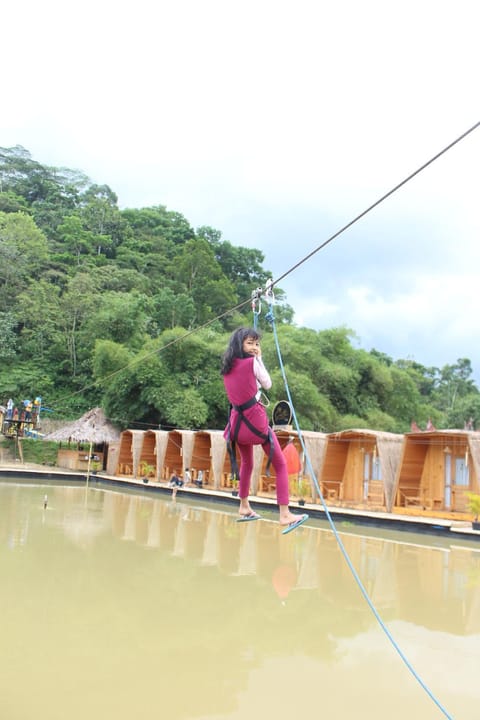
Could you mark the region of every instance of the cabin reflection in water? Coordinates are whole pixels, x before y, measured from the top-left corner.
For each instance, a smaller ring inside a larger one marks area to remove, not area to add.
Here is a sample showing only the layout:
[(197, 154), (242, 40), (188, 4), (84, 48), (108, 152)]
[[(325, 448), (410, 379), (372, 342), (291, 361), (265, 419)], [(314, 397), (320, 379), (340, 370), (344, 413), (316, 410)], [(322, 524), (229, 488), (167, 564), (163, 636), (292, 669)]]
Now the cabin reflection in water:
[[(215, 567), (222, 573), (237, 577), (255, 575), (268, 580), (281, 600), (285, 601), (289, 594), (299, 590), (317, 593), (335, 603), (342, 602), (347, 607), (352, 605), (352, 576), (331, 530), (322, 522), (315, 527), (305, 526), (300, 538), (301, 550), (278, 533), (278, 523), (264, 520), (240, 525), (235, 521), (236, 514), (194, 506), (188, 503), (114, 491), (90, 490), (88, 504), (95, 522), (90, 521), (81, 534), (72, 529), (86, 518), (83, 505), (84, 488), (56, 487), (51, 490), (51, 504), (64, 509), (61, 517), (56, 512), (52, 517), (70, 538), (81, 544), (95, 545), (103, 534), (110, 533), (122, 541), (134, 543), (204, 567)], [(342, 542), (373, 603), (388, 618), (400, 619), (434, 630), (448, 627), (449, 631), (460, 635), (480, 632), (480, 554), (475, 547), (441, 546), (423, 536), (388, 533), (392, 538), (371, 536), (339, 527)], [(21, 537), (24, 544), (28, 542), (28, 533), (20, 518), (12, 516), (12, 528), (4, 527), (3, 534)]]
[[(302, 537), (302, 552), (300, 557), (291, 557), (291, 549), (279, 535), (276, 522), (256, 522), (238, 526), (230, 513), (194, 507), (186, 503), (147, 498), (141, 499), (113, 493), (105, 495), (105, 506), (113, 505), (108, 513), (121, 537), (152, 547), (155, 538), (156, 547), (177, 557), (192, 560), (206, 566), (215, 566), (222, 572), (237, 576), (258, 574), (263, 577), (272, 576), (278, 566), (286, 563), (294, 569), (289, 578), (296, 577), (287, 591), (308, 590), (324, 594), (332, 584), (332, 600), (337, 599), (342, 587), (347, 605), (352, 591), (352, 575), (342, 557), (335, 538), (330, 529), (306, 527)], [(374, 604), (379, 608), (392, 611), (395, 617), (433, 629), (441, 629), (447, 620), (450, 631), (460, 634), (480, 632), (480, 553), (474, 549), (451, 547), (435, 547), (420, 545), (344, 532), (340, 532), (343, 544)], [(421, 601), (412, 601), (412, 587), (418, 596)]]
[[(202, 505), (186, 493), (175, 501), (145, 493), (141, 484), (136, 492), (52, 483), (34, 485), (0, 483), (0, 555), (3, 571), (2, 597), (5, 617), (0, 662), (0, 676), (9, 680), (2, 685), (2, 707), (15, 707), (14, 717), (54, 720), (98, 717), (99, 708), (109, 708), (108, 718), (149, 720), (153, 712), (175, 720), (224, 720), (263, 716), (291, 720), (293, 706), (305, 718), (316, 705), (323, 717), (403, 720), (406, 715), (435, 720), (439, 713), (401, 664), (358, 588), (330, 528), (322, 521), (310, 521), (296, 532), (283, 537), (273, 512), (257, 522), (236, 523), (237, 507), (224, 510), (213, 504)], [(474, 542), (434, 537), (357, 528), (339, 523), (341, 539), (372, 600), (415, 668), (455, 717), (477, 719), (480, 694), (476, 681), (480, 616), (480, 554)]]

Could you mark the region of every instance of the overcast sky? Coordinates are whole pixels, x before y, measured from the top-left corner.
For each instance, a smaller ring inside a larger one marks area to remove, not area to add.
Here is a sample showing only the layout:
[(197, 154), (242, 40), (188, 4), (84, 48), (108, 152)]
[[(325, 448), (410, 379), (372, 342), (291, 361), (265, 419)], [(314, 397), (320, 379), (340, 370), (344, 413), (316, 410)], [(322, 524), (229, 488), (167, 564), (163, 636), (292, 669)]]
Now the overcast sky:
[[(475, 1), (411, 0), (393, 3), (388, 0), (288, 0), (184, 0), (125, 3), (120, 0), (87, 0), (75, 5), (57, 0), (24, 1), (2, 9), (0, 146), (23, 145), (40, 163), (83, 170), (94, 182), (107, 184), (118, 194), (120, 208), (161, 205), (183, 214), (193, 226), (213, 225), (232, 243), (262, 249), (266, 266), (277, 279), (375, 201), (480, 120), (478, 24)], [(281, 281), (298, 324), (318, 329), (344, 325), (356, 331), (359, 346), (438, 367), (468, 356), (480, 381), (480, 359), (477, 354), (480, 320), (476, 300), (480, 254), (479, 212), (480, 134), (479, 128), (355, 225)]]

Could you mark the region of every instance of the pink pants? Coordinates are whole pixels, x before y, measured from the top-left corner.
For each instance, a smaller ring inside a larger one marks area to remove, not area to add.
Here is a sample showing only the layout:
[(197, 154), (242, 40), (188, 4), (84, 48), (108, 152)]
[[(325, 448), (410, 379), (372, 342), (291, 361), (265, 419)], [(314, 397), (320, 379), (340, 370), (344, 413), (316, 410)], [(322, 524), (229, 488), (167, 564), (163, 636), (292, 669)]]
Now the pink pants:
[[(272, 460), (272, 464), (276, 473), (276, 495), (278, 505), (289, 505), (289, 491), (287, 465), (286, 461), (276, 435), (273, 433), (273, 439), (274, 451)], [(253, 470), (253, 444), (242, 444), (237, 442), (237, 446), (240, 454), (239, 485), (239, 497), (244, 498), (248, 497), (250, 489), (250, 483)], [(270, 452), (270, 443), (267, 442), (261, 445), (267, 457)]]

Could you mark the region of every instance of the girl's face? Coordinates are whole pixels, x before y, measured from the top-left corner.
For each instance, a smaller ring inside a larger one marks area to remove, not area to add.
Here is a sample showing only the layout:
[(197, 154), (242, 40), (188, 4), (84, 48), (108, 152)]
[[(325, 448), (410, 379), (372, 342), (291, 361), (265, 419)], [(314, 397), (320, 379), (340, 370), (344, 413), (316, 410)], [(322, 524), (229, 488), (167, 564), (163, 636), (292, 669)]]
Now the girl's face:
[(248, 335), (243, 342), (242, 348), (244, 353), (254, 356), (260, 355), (260, 343), (259, 338), (255, 339)]

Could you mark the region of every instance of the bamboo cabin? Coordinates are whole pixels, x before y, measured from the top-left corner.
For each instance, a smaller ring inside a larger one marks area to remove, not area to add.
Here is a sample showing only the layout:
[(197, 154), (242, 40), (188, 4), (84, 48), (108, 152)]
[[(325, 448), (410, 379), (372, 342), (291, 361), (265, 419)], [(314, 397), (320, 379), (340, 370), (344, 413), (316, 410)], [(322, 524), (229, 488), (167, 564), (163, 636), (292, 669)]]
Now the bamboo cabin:
[[(276, 492), (276, 472), (272, 464), (269, 469), (269, 474), (267, 475), (267, 469), (268, 457), (262, 450), (261, 465), (258, 489), (261, 493), (266, 493), (268, 494)], [(300, 457), (302, 449), (297, 433), (292, 431), (280, 430), (276, 430), (275, 433), (283, 451), (290, 442)], [(301, 468), (297, 468), (295, 472), (289, 473), (289, 487), (290, 493), (297, 494), (295, 491), (298, 479), (298, 474)]]
[(318, 484), (322, 474), (328, 439), (327, 435), (323, 433), (311, 431), (303, 431), (302, 435), (309, 462), (307, 462), (307, 458), (302, 455), (303, 469), (303, 477), (306, 481), (308, 486), (310, 486), (312, 499), (318, 501), (317, 483)]
[(455, 430), (438, 430), (440, 431), (408, 433), (405, 437), (402, 460), (398, 472), (395, 503), (399, 507), (417, 506), (427, 510), (456, 511), (466, 511), (467, 492), (479, 493), (480, 449), (480, 432)]
[(173, 430), (169, 432), (163, 467), (162, 467), (160, 479), (169, 480), (173, 472), (174, 473), (181, 474), (183, 466), (182, 445), (182, 432), (179, 430)]
[(148, 479), (158, 481), (162, 475), (165, 453), (168, 441), (168, 431), (160, 430), (148, 430), (143, 433), (143, 440), (140, 453), (139, 462), (139, 469), (141, 474)]
[(321, 490), (326, 502), (354, 506), (373, 507), (391, 512), (395, 494), (396, 471), (399, 465), (404, 436), (391, 433), (353, 429), (330, 434), (329, 433), (321, 477)]
[(181, 449), (182, 461), (181, 465), (179, 469), (182, 477), (185, 477), (185, 473), (186, 469), (190, 470), (192, 462), (191, 460), (193, 452), (193, 448), (196, 434), (196, 431), (188, 430), (179, 430), (182, 438), (181, 443)]
[(211, 470), (208, 477), (208, 484), (212, 484), (216, 490), (220, 487), (223, 470), (225, 462), (225, 457), (227, 456), (225, 440), (223, 436), (223, 431), (217, 430), (207, 431), (210, 438)]
[[(197, 431), (194, 436), (189, 468), (191, 476), (193, 482), (198, 482), (199, 477), (204, 485), (217, 486), (216, 479), (213, 466), (214, 462), (214, 456), (212, 443), (216, 445), (214, 441), (215, 431), (210, 432), (206, 431)], [(221, 433), (217, 431), (221, 436), (221, 464), (223, 466), (225, 451), (225, 442)]]
[[(365, 429), (352, 429), (329, 434), (306, 431), (299, 434), (289, 426), (276, 426), (274, 430), (286, 457), (289, 470), (289, 492), (293, 499), (302, 497), (308, 502), (319, 502), (318, 487), (327, 504), (366, 509), (406, 512), (405, 508), (419, 508), (424, 511), (463, 512), (467, 511), (467, 492), (480, 493), (480, 431), (452, 430), (417, 431), (402, 435)], [(120, 434), (108, 423), (98, 408), (86, 414), (78, 421), (48, 435), (47, 439), (68, 442), (67, 448), (59, 448), (57, 465), (71, 469), (86, 469), (93, 459), (111, 475), (147, 478), (155, 482), (168, 481), (173, 472), (184, 476), (188, 468), (195, 484), (201, 472), (202, 484), (216, 490), (232, 491), (235, 487), (222, 430), (125, 430)], [(260, 445), (254, 445), (254, 462), (250, 491), (252, 495), (276, 496), (276, 475), (274, 466), (266, 475), (267, 456)], [(89, 450), (81, 449), (79, 442), (88, 441)], [(288, 453), (289, 444), (295, 452)], [(237, 460), (240, 467), (240, 460), (237, 448)]]
[(143, 440), (140, 453), (139, 462), (139, 469), (142, 476), (148, 479), (156, 478), (157, 474), (156, 438), (154, 431), (145, 431), (143, 434)]
[(140, 457), (145, 431), (127, 429), (121, 433), (120, 440), (120, 444), (118, 452), (118, 469), (117, 471), (120, 476), (131, 476), (136, 478), (139, 472)]
[[(306, 501), (316, 499), (318, 495), (312, 473), (316, 478), (320, 476), (322, 469), (327, 437), (324, 433), (309, 431), (303, 431), (301, 435), (310, 463), (306, 462), (305, 454), (298, 432), (294, 430), (277, 430), (276, 434), (281, 447), (287, 458), (287, 466), (289, 473), (289, 492), (292, 497), (303, 497)], [(276, 476), (275, 469), (271, 465), (269, 476), (266, 475), (266, 466), (268, 460), (262, 450), (260, 472), (258, 482), (258, 489), (260, 493), (272, 494), (276, 492)], [(289, 457), (287, 448), (291, 444), (296, 451)], [(297, 455), (298, 463), (294, 460)]]

